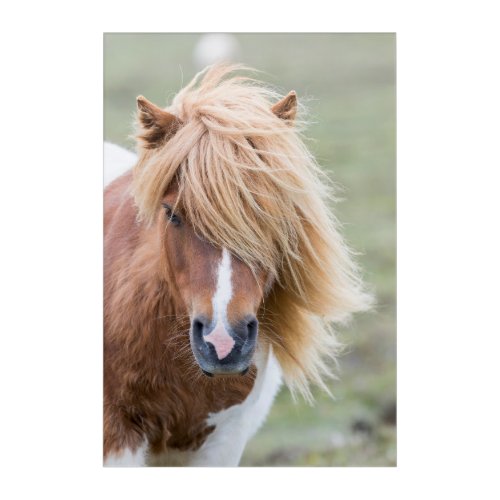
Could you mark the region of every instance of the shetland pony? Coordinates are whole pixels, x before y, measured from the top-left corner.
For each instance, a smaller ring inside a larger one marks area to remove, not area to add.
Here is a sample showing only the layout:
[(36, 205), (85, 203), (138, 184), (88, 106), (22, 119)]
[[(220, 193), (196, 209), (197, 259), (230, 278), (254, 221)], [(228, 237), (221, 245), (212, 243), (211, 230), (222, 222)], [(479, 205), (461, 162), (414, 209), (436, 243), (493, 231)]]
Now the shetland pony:
[(366, 309), (370, 301), (327, 205), (330, 197), (329, 184), (301, 139), (295, 92), (282, 98), (252, 78), (239, 75), (243, 67), (217, 65), (199, 73), (175, 98), (165, 110), (138, 96), (138, 155), (134, 167), (105, 188), (104, 239), (104, 453), (105, 465), (238, 465), (246, 443), (265, 419), (283, 377), (290, 389), (310, 399), (309, 383), (322, 385), (338, 347), (330, 325), (347, 319), (355, 311)]

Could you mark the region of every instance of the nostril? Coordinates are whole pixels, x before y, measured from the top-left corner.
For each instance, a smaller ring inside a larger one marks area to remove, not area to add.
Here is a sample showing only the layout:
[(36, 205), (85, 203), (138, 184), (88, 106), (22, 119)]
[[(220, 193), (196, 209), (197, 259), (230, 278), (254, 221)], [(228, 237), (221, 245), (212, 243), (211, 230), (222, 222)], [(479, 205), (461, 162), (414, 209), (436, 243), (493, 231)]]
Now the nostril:
[(258, 326), (258, 322), (256, 318), (254, 318), (247, 322), (247, 331), (248, 339), (253, 340), (254, 340), (257, 334)]
[(203, 333), (204, 323), (201, 319), (197, 318), (195, 319), (194, 319), (192, 323), (192, 327), (193, 337), (196, 338), (201, 339)]

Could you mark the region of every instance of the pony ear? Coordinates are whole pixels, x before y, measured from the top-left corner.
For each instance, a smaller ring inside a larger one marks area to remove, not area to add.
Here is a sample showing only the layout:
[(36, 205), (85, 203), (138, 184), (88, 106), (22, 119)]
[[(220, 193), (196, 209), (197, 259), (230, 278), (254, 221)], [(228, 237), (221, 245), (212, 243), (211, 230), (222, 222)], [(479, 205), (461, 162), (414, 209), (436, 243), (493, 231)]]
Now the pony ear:
[(296, 92), (293, 90), (288, 93), (289, 94), (272, 106), (271, 111), (278, 117), (284, 120), (292, 122), (295, 118), (297, 110), (297, 99)]
[(180, 120), (174, 115), (160, 108), (152, 103), (142, 96), (137, 96), (138, 120), (141, 130), (138, 139), (142, 140), (146, 148), (153, 149), (157, 147), (163, 142), (165, 142), (175, 135), (181, 124)]

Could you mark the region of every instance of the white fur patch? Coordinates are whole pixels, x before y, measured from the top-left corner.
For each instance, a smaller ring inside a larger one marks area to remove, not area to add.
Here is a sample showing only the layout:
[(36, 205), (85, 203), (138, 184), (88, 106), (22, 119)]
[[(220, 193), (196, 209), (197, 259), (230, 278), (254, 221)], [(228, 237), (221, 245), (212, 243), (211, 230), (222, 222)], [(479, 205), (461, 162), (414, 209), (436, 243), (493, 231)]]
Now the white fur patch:
[(232, 283), (231, 279), (232, 271), (231, 261), (232, 257), (227, 249), (223, 247), (222, 252), (222, 258), (218, 268), (217, 277), (217, 282), (216, 291), (212, 299), (213, 313), (213, 320), (215, 324), (220, 322), (227, 330), (229, 326), (227, 318), (227, 308), (232, 296)]
[(222, 359), (228, 355), (234, 346), (235, 342), (228, 332), (230, 328), (227, 317), (227, 309), (232, 296), (232, 289), (231, 274), (232, 276), (231, 256), (227, 249), (222, 248), (222, 257), (217, 272), (217, 281), (216, 290), (212, 299), (213, 315), (212, 322), (216, 324), (211, 333), (204, 337), (205, 341), (212, 343), (215, 348), (218, 359)]
[(137, 161), (137, 156), (133, 153), (117, 145), (108, 142), (104, 142), (103, 159), (104, 159), (103, 178), (104, 188), (115, 179), (133, 167)]
[(128, 448), (124, 449), (121, 453), (117, 454), (112, 454), (108, 456), (104, 463), (104, 466), (109, 467), (140, 467), (146, 465), (146, 454), (148, 445), (147, 440), (134, 452)]

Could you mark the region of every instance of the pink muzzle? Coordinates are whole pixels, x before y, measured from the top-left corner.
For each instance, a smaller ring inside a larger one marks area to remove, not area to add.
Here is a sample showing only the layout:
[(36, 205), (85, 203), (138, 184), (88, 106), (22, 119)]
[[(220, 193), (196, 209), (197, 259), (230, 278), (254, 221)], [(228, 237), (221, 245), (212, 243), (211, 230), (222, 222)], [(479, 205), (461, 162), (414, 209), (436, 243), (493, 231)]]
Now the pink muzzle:
[(210, 343), (214, 346), (218, 359), (221, 360), (230, 354), (235, 344), (234, 340), (228, 333), (222, 324), (219, 321), (215, 327), (209, 335), (203, 337), (205, 341)]

